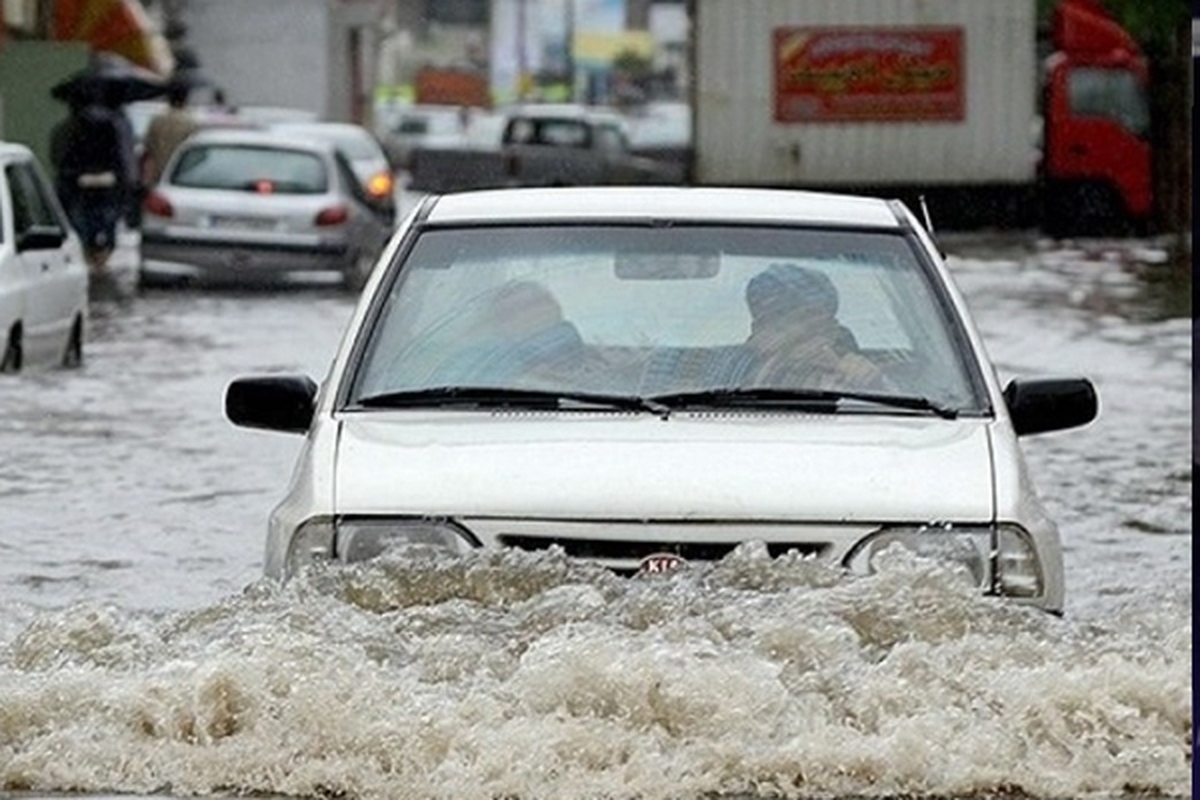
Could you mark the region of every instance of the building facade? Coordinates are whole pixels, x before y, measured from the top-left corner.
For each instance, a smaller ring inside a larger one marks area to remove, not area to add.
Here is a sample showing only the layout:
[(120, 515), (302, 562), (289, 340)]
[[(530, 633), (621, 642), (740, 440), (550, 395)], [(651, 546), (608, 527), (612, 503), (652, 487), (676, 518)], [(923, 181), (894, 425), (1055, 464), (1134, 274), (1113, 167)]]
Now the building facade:
[(188, 45), (200, 61), (200, 69), (214, 87), (220, 88), (227, 103), (237, 106), (266, 106), (302, 109), (325, 119), (369, 123), (379, 29), (384, 7), (382, 0), (205, 0), (171, 0), (170, 16), (186, 28)]

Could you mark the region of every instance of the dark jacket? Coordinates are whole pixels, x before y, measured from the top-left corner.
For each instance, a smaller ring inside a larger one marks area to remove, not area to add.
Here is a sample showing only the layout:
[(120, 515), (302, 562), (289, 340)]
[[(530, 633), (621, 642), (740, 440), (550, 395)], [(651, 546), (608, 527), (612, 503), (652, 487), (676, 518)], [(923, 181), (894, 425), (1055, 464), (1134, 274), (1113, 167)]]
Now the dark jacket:
[(128, 191), (136, 185), (137, 173), (133, 150), (132, 133), (119, 110), (97, 103), (75, 108), (68, 117), (59, 123), (52, 132), (50, 154), (60, 192), (78, 185), (79, 175), (112, 173), (119, 188)]

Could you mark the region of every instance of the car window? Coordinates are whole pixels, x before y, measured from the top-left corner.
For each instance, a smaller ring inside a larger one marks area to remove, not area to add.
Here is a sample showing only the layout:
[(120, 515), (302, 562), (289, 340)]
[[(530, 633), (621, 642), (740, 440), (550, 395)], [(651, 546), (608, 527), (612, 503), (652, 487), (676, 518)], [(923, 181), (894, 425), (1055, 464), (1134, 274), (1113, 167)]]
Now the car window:
[(424, 117), (404, 117), (393, 127), (394, 133), (401, 134), (421, 135), (428, 132), (430, 125), (429, 119)]
[[(641, 395), (760, 385), (742, 369), (753, 348), (763, 342), (762, 300), (793, 296), (797, 286), (822, 300), (821, 310), (839, 336), (835, 344), (886, 374), (890, 391), (920, 395), (960, 409), (986, 408), (979, 392), (978, 370), (944, 293), (908, 239), (899, 234), (822, 231), (808, 229), (677, 225), (668, 230), (615, 226), (564, 226), (434, 230), (423, 231), (369, 331), (351, 398), (450, 385), (519, 386)], [(807, 313), (794, 304), (782, 319), (802, 337), (779, 339), (779, 357), (803, 350)], [(549, 337), (539, 344), (524, 341), (531, 328), (558, 330), (564, 342), (575, 342), (571, 355), (560, 365)], [(571, 366), (558, 375), (550, 366)]]
[(28, 163), (15, 163), (6, 166), (6, 173), (12, 196), (14, 227), (14, 234), (19, 236), (33, 226), (62, 227), (60, 220), (48, 195), (46, 186)]
[(589, 128), (584, 123), (572, 120), (542, 120), (537, 127), (536, 143), (565, 147), (583, 147), (587, 145), (589, 140)]
[(1144, 90), (1133, 73), (1127, 70), (1090, 67), (1078, 67), (1071, 70), (1068, 79), (1068, 94), (1071, 111), (1074, 115), (1111, 119), (1138, 136), (1147, 136), (1149, 128), (1149, 109)]
[(171, 184), (182, 187), (269, 192), (285, 194), (319, 194), (328, 190), (329, 182), (325, 161), (315, 153), (294, 149), (254, 145), (212, 144), (197, 144), (187, 148), (174, 164), (169, 180)]

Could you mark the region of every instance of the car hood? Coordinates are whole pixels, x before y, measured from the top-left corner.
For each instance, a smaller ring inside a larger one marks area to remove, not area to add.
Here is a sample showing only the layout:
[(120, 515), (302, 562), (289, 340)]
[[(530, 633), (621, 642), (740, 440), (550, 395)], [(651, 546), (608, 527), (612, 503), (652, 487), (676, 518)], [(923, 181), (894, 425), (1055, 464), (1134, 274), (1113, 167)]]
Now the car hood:
[(665, 420), (650, 414), (403, 412), (350, 414), (341, 421), (335, 475), (336, 513), (595, 519), (725, 519), (863, 521), (990, 520), (994, 514), (988, 421), (884, 416), (828, 416), (716, 413), (708, 415), (676, 414)]

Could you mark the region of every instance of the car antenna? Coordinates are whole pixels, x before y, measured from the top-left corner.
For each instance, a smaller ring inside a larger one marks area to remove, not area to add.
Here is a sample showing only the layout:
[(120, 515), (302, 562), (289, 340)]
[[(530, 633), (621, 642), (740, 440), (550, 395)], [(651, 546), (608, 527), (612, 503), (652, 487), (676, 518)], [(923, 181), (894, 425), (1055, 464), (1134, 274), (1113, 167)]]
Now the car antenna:
[(941, 256), (945, 258), (945, 253), (937, 239), (925, 195), (921, 193), (918, 198), (924, 222), (927, 232), (936, 245)]
[(923, 220), (928, 233), (932, 236), (934, 233), (934, 229), (925, 195), (921, 194), (918, 199), (923, 217)]

